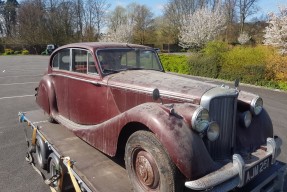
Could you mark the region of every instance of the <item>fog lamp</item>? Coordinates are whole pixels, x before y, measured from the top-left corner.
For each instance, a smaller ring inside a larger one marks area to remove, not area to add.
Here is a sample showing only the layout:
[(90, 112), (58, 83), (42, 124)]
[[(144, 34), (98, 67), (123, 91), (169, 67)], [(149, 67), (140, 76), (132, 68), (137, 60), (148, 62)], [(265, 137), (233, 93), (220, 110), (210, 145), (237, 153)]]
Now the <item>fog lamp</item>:
[(214, 121), (210, 123), (208, 128), (207, 131), (207, 137), (210, 141), (214, 141), (218, 139), (220, 130), (219, 125), (215, 122)]

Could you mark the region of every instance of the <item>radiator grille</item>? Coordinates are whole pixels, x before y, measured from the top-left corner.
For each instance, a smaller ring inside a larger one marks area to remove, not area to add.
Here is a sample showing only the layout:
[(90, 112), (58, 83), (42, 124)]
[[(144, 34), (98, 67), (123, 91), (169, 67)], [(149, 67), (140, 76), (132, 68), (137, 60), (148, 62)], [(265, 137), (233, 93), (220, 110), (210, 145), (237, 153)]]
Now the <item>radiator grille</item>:
[(237, 101), (236, 97), (233, 97), (230, 96), (226, 97), (221, 97), (213, 98), (210, 102), (209, 108), (210, 120), (215, 121), (219, 124), (220, 128), (220, 134), (219, 139), (213, 142), (207, 141), (206, 142), (207, 148), (211, 156), (214, 160), (218, 160), (229, 159), (232, 157), (233, 139), (235, 133), (235, 129), (234, 122), (235, 118), (234, 117), (236, 113), (236, 101)]

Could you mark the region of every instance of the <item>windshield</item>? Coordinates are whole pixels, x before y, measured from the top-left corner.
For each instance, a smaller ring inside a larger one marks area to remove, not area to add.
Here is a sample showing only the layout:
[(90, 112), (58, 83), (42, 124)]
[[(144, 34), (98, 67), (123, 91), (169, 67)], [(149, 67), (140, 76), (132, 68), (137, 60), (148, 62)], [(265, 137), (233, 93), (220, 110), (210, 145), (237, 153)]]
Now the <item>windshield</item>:
[(109, 49), (97, 50), (96, 55), (100, 64), (100, 66), (104, 74), (106, 74), (123, 71), (126, 70), (155, 70), (162, 71), (163, 69), (157, 55), (154, 50), (139, 49), (129, 48), (119, 48), (115, 49)]

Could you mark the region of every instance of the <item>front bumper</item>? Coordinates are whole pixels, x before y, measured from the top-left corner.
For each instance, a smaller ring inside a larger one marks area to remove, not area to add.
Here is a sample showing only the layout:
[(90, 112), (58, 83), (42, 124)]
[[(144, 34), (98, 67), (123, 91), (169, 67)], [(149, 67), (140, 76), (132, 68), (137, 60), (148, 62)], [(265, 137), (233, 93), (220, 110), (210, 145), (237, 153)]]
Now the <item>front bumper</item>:
[(242, 187), (259, 175), (268, 168), (273, 166), (276, 161), (276, 159), (279, 155), (281, 151), (279, 147), (283, 144), (281, 140), (278, 136), (273, 138), (267, 138), (266, 144), (259, 149), (253, 153), (251, 155), (248, 159), (243, 159), (241, 155), (237, 154), (233, 154), (233, 161), (225, 165), (218, 170), (196, 180), (185, 182), (185, 186), (193, 190), (206, 190), (215, 188), (220, 185), (220, 191), (227, 191), (237, 187)]

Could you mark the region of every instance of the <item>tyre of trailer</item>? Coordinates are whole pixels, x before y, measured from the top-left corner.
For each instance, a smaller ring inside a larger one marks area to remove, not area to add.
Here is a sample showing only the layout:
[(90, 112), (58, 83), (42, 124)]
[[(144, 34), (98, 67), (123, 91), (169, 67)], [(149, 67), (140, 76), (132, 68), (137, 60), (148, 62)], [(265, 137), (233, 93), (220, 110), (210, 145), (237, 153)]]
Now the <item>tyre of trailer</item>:
[(47, 163), (49, 152), (48, 146), (41, 137), (42, 136), (38, 135), (36, 137), (36, 155), (37, 161), (39, 165), (42, 169), (46, 169), (47, 167)]
[(59, 158), (52, 152), (49, 156), (48, 158), (49, 162), (49, 167), (48, 172), (49, 170), (50, 177), (57, 176), (59, 176), (59, 179), (56, 180), (51, 184), (53, 188), (54, 188), (58, 191), (61, 191), (62, 187), (63, 179), (63, 177), (65, 170), (63, 170), (63, 166), (62, 166)]
[(125, 161), (126, 167), (130, 181), (133, 187), (134, 191), (138, 192), (151, 191), (157, 191), (164, 192), (169, 191), (171, 192), (180, 190), (181, 192), (183, 186), (181, 181), (182, 179), (176, 167), (160, 142), (152, 132), (146, 131), (137, 131), (130, 136), (127, 142), (125, 150)]

